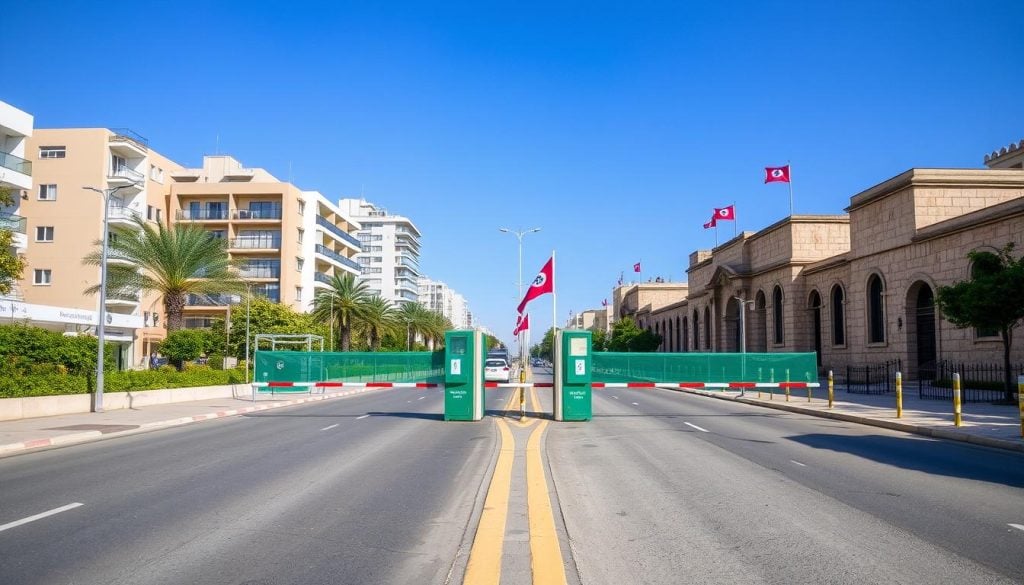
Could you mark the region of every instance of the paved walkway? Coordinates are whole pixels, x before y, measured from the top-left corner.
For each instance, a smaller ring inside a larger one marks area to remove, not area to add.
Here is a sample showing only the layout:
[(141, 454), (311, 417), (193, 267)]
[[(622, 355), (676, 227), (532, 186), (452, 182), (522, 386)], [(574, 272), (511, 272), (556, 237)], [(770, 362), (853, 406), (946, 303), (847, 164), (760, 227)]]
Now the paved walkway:
[[(849, 421), (925, 435), (1020, 451), (1024, 451), (1024, 441), (1021, 437), (1021, 414), (1017, 407), (978, 403), (965, 403), (962, 407), (962, 427), (953, 425), (952, 403), (941, 400), (920, 400), (915, 389), (904, 391), (902, 418), (896, 419), (894, 394), (866, 395), (836, 390), (833, 409), (828, 408), (826, 387), (814, 389), (810, 403), (805, 390), (792, 390), (788, 403), (782, 390), (775, 389), (775, 395), (748, 390), (743, 397), (738, 392), (673, 389), (720, 399), (735, 400), (766, 407)], [(321, 395), (263, 396), (255, 403), (249, 400), (227, 398), (148, 406), (136, 409), (111, 410), (101, 413), (84, 413), (0, 422), (0, 457), (25, 451), (166, 427), (321, 400), (328, 400), (379, 389), (348, 390)]]

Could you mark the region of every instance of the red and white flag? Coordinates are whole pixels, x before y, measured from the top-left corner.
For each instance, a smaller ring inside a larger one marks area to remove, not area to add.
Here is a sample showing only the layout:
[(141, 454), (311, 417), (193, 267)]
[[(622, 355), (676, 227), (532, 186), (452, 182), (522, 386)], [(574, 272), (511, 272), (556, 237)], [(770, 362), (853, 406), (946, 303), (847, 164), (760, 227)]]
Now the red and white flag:
[(765, 167), (765, 183), (778, 182), (783, 182), (790, 183), (790, 165), (786, 165), (781, 167)]
[(553, 274), (553, 258), (549, 258), (531, 284), (524, 297), (518, 307), (518, 313), (522, 314), (526, 306), (531, 300), (548, 293), (553, 293), (554, 289)]
[(717, 213), (715, 217), (714, 215), (708, 222), (703, 224), (703, 228), (705, 229), (709, 229), (713, 227), (716, 227), (717, 219)]
[(641, 271), (641, 264), (642, 263), (638, 262), (634, 264), (633, 268), (634, 272), (640, 273)]
[(714, 213), (714, 221), (722, 221), (726, 220), (735, 221), (735, 212), (734, 205), (732, 205), (722, 208), (715, 208)]
[(602, 306), (605, 307), (606, 307), (608, 303), (607, 299), (604, 299), (602, 302)]
[(518, 336), (520, 333), (529, 329), (529, 314), (524, 315), (520, 314), (517, 318), (517, 323), (513, 333), (514, 336)]

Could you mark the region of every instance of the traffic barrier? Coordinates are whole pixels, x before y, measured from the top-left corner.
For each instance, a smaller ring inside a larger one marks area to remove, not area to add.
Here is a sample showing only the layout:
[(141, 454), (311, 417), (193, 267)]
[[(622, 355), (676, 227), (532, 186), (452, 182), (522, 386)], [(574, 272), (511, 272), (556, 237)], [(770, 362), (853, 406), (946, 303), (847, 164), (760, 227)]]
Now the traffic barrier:
[(592, 382), (592, 388), (650, 388), (670, 386), (692, 389), (740, 389), (763, 388), (801, 389), (818, 388), (821, 384), (814, 382), (767, 382), (761, 383), (753, 382), (626, 382)]

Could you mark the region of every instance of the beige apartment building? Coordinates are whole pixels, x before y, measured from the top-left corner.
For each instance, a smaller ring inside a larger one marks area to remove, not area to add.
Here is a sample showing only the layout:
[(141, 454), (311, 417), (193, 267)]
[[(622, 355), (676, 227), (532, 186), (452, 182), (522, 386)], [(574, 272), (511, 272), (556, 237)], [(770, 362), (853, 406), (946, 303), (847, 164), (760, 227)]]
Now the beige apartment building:
[[(95, 334), (99, 314), (99, 296), (86, 294), (84, 290), (100, 282), (100, 267), (84, 265), (81, 259), (101, 241), (103, 221), (103, 195), (84, 187), (113, 191), (110, 200), (109, 224), (111, 241), (138, 227), (132, 219), (139, 217), (157, 223), (164, 221), (164, 194), (170, 173), (179, 168), (177, 164), (149, 148), (147, 140), (129, 129), (82, 128), (78, 129), (36, 129), (27, 142), (25, 156), (32, 164), (35, 185), (22, 197), (20, 212), (27, 220), (26, 272), (20, 284), (22, 303), (16, 306), (13, 318), (69, 334)], [(161, 300), (159, 296), (117, 293), (107, 297), (107, 340), (118, 345), (115, 357), (121, 369), (143, 367), (153, 346), (165, 337)]]
[[(1002, 364), (1002, 342), (993, 332), (955, 328), (935, 307), (936, 288), (969, 278), (972, 268), (967, 255), (972, 250), (999, 250), (1009, 242), (1016, 244), (1015, 256), (1024, 253), (1024, 145), (1024, 140), (985, 157), (986, 169), (912, 169), (853, 196), (844, 215), (791, 215), (757, 232), (745, 232), (711, 250), (698, 250), (689, 255), (688, 289), (669, 303), (644, 301), (653, 294), (650, 284), (634, 285), (615, 291), (615, 316), (635, 315), (640, 325), (664, 336), (661, 351), (738, 351), (743, 344), (748, 352), (817, 351), (822, 371), (899, 359), (908, 378), (932, 372), (939, 361)], [(1014, 363), (1024, 362), (1024, 345), (1018, 342), (1012, 350)]]
[[(318, 192), (301, 190), (290, 183), (281, 181), (262, 168), (245, 168), (238, 160), (226, 155), (204, 156), (203, 168), (179, 168), (168, 174), (170, 179), (166, 205), (170, 220), (177, 223), (186, 222), (202, 226), (214, 237), (226, 239), (231, 258), (241, 262), (243, 275), (251, 284), (251, 292), (302, 311), (310, 311), (316, 291), (325, 288), (335, 275), (360, 273), (360, 266), (353, 258), (360, 250), (360, 241), (353, 235), (361, 226)], [(224, 318), (231, 303), (238, 301), (230, 295), (192, 295), (187, 298), (185, 326), (189, 328), (207, 328), (214, 318)]]

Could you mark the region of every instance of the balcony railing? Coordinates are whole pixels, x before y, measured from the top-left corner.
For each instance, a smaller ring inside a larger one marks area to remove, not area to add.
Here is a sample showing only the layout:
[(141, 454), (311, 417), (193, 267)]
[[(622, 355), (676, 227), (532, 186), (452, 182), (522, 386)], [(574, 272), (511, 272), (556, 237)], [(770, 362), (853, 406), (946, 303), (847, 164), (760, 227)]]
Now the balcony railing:
[(280, 291), (276, 284), (272, 287), (268, 286), (260, 286), (252, 287), (252, 293), (274, 302), (279, 302), (280, 298)]
[(240, 270), (240, 276), (247, 278), (280, 278), (280, 266), (245, 266), (244, 264)]
[(108, 291), (107, 296), (107, 301), (124, 301), (137, 303), (140, 302), (140, 297), (138, 293), (134, 293), (122, 291)]
[(112, 128), (113, 135), (109, 139), (110, 142), (120, 142), (125, 141), (135, 143), (141, 150), (148, 151), (148, 139), (127, 128)]
[(237, 249), (279, 249), (281, 244), (281, 237), (237, 237), (231, 239), (230, 247)]
[(227, 220), (229, 215), (226, 209), (219, 210), (215, 209), (201, 209), (197, 210), (185, 209), (176, 211), (176, 219), (181, 220)]
[(206, 329), (211, 327), (215, 318), (207, 317), (185, 317), (185, 329)]
[(124, 219), (127, 220), (141, 219), (141, 216), (139, 212), (131, 208), (120, 206), (113, 206), (109, 208), (109, 219), (116, 220)]
[(227, 294), (189, 294), (186, 298), (186, 306), (226, 306), (237, 302), (237, 297)]
[(315, 272), (314, 277), (315, 281), (327, 284), (331, 284), (333, 282), (333, 278), (325, 273), (319, 272)]
[(145, 175), (126, 166), (119, 166), (112, 169), (108, 175), (108, 178), (120, 178), (135, 182), (140, 182), (145, 179)]
[(342, 239), (350, 243), (358, 248), (361, 248), (361, 244), (359, 240), (325, 219), (321, 216), (316, 216), (316, 223)]
[(240, 220), (278, 220), (282, 218), (282, 210), (278, 207), (277, 209), (265, 210), (235, 210), (233, 213), (233, 218)]
[(11, 232), (25, 234), (27, 229), (27, 218), (13, 214), (0, 212), (0, 229), (7, 230)]
[(360, 265), (356, 262), (337, 253), (318, 243), (315, 248), (316, 252), (321, 254), (355, 270), (358, 272), (360, 271)]
[(26, 175), (31, 175), (32, 171), (32, 163), (29, 161), (21, 158), (9, 153), (0, 152), (0, 167), (6, 168)]

